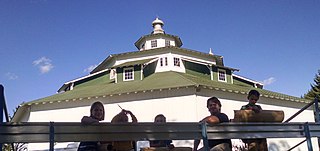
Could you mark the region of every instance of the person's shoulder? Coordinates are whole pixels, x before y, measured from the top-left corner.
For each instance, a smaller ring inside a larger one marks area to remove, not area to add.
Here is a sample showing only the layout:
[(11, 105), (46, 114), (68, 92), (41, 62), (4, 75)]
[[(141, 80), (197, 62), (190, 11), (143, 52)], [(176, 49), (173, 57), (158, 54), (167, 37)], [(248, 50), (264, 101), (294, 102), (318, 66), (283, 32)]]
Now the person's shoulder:
[(228, 117), (225, 113), (218, 113), (222, 116)]
[(81, 120), (81, 121), (89, 119), (91, 119), (91, 117), (87, 116), (83, 116)]
[(254, 105), (260, 109), (262, 109), (260, 105)]
[(100, 122), (98, 120), (88, 116), (83, 116), (82, 120), (81, 118), (81, 123), (84, 124), (97, 124)]
[(247, 105), (243, 105), (241, 108), (241, 110), (246, 110), (249, 106), (249, 104), (245, 104)]
[(220, 113), (216, 116), (219, 118), (220, 122), (229, 122), (229, 120), (228, 116), (224, 113)]

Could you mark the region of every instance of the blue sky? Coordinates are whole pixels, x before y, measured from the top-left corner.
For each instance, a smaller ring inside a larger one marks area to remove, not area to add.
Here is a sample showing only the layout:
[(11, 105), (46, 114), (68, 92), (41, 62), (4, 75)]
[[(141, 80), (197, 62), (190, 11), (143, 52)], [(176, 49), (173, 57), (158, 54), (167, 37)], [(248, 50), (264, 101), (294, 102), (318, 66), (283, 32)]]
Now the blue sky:
[(116, 1), (98, 0), (94, 1), (82, 0), (0, 0), (0, 83), (4, 85), (6, 100), (10, 114), (14, 113), (13, 109), (21, 103), (52, 95), (66, 82), (88, 74), (89, 69), (104, 60), (108, 55), (132, 51), (137, 51), (134, 42), (144, 35), (149, 34), (152, 30), (151, 23), (157, 16), (165, 22), (164, 29), (166, 33), (179, 36), (183, 43), (182, 47), (207, 53), (211, 47), (214, 54), (224, 56), (225, 66), (240, 69), (236, 74), (265, 83), (265, 89), (299, 97), (308, 91), (316, 73), (320, 66), (320, 1), (314, 0), (303, 1), (299, 0), (261, 0), (257, 1), (247, 0), (205, 0), (201, 1), (181, 0), (170, 1), (140, 0)]

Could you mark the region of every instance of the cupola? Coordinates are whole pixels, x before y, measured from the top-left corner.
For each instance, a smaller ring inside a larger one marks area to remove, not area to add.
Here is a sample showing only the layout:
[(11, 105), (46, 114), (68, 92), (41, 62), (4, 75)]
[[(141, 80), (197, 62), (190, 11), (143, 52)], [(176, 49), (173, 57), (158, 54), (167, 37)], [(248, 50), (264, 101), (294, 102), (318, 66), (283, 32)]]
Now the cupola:
[(157, 17), (152, 23), (153, 29), (154, 27), (152, 34), (158, 34), (159, 33), (164, 34), (164, 30), (162, 28), (164, 24), (164, 22)]
[(151, 33), (151, 34), (143, 36), (136, 41), (135, 44), (139, 51), (164, 47), (172, 46), (176, 47), (180, 47), (182, 46), (182, 42), (178, 36), (170, 35), (171, 34), (166, 34), (162, 27), (164, 26), (164, 22), (157, 17), (152, 23), (153, 29), (153, 30)]

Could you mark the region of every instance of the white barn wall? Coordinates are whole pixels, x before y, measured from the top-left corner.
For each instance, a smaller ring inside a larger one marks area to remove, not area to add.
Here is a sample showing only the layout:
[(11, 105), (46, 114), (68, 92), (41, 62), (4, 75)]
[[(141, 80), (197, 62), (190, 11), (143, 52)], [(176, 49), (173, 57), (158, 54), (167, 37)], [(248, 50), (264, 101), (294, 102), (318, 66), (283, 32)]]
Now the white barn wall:
[[(122, 110), (118, 107), (118, 103), (123, 108), (132, 111), (137, 117), (139, 122), (153, 122), (154, 117), (158, 114), (164, 114), (167, 118), (167, 122), (197, 122), (204, 117), (210, 115), (206, 107), (206, 100), (211, 96), (217, 96), (220, 100), (222, 104), (222, 111), (228, 115), (231, 120), (234, 116), (234, 110), (238, 110), (243, 105), (247, 103), (245, 94), (228, 93), (223, 91), (210, 90), (204, 89), (185, 88), (183, 89), (177, 89), (157, 91), (133, 94), (124, 94), (110, 97), (90, 99), (91, 100), (84, 99), (80, 101), (73, 101), (48, 104), (44, 104), (32, 106), (30, 115), (29, 122), (47, 122), (51, 121), (60, 122), (79, 122), (84, 115), (89, 115), (90, 105), (96, 101), (100, 101), (105, 104), (106, 116), (104, 122), (110, 122), (113, 116), (114, 116)], [(288, 104), (288, 102), (284, 103), (283, 101), (261, 97), (259, 104), (266, 110), (281, 110), (285, 111), (285, 119), (288, 118), (299, 110), (296, 106), (303, 106), (303, 103), (292, 103), (291, 107), (285, 107), (278, 104)], [(273, 148), (277, 148), (281, 150), (288, 149), (304, 139), (268, 139), (268, 143), (272, 145)], [(293, 122), (313, 122), (313, 110), (306, 110), (293, 120)], [(192, 147), (192, 142), (188, 141), (175, 141), (176, 146), (188, 146)], [(38, 144), (30, 144), (29, 149), (31, 150), (39, 148)], [(298, 149), (303, 150), (307, 149), (306, 143), (299, 146)], [(313, 140), (313, 146), (317, 146), (316, 140)], [(50, 145), (44, 144), (47, 148)], [(48, 108), (53, 108), (53, 110), (49, 110)], [(273, 103), (278, 105), (270, 105)], [(197, 95), (194, 95), (195, 91)]]

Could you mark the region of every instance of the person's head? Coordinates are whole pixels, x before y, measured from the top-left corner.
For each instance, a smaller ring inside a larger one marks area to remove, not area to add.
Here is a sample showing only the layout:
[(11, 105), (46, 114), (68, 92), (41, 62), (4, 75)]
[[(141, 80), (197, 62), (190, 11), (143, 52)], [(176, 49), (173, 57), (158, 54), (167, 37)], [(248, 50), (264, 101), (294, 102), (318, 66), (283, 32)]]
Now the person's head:
[(260, 94), (257, 90), (250, 90), (248, 94), (248, 97), (247, 97), (250, 104), (254, 104), (259, 100)]
[(102, 103), (98, 101), (96, 102), (95, 102), (91, 105), (90, 112), (90, 117), (91, 117), (100, 121), (104, 120), (105, 114), (104, 107)]
[(154, 122), (157, 123), (166, 123), (166, 118), (163, 114), (159, 114), (155, 117)]
[(218, 113), (220, 113), (221, 109), (221, 103), (217, 97), (212, 97), (208, 99), (207, 102), (207, 107), (209, 111), (211, 114), (212, 115)]
[(128, 117), (125, 112), (122, 111), (115, 116), (113, 118), (111, 121), (111, 123), (128, 123), (129, 121)]

